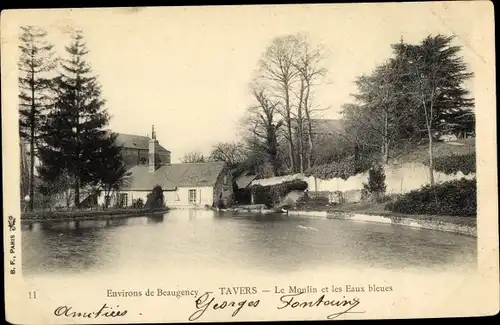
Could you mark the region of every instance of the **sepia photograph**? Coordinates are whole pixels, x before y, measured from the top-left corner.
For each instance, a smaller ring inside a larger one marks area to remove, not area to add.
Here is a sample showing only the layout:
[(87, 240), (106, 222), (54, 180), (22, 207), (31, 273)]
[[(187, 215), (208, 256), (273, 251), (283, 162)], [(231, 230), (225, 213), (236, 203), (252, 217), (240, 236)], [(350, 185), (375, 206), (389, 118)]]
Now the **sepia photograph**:
[[(496, 196), (496, 117), (494, 77), (493, 8), (489, 3), (461, 2), (264, 6), (160, 7), (16, 10), (2, 13), (2, 55), (2, 80), (2, 129), (3, 137), (4, 180), (3, 193), (11, 192), (10, 211), (4, 210), (7, 239), (5, 278), (24, 284), (22, 296), (36, 312), (28, 322), (46, 323), (125, 322), (150, 322), (266, 320), (313, 319), (371, 318), (379, 301), (404, 298), (410, 302), (429, 294), (434, 277), (448, 279), (451, 285), (442, 291), (455, 306), (442, 314), (498, 312), (498, 223)], [(489, 307), (466, 309), (466, 293), (453, 295), (468, 278), (477, 296), (490, 295)], [(152, 308), (159, 299), (171, 308), (144, 319), (146, 312), (132, 312), (133, 307)], [(406, 304), (394, 317), (427, 316), (425, 304), (418, 315)], [(481, 268), (484, 254), (493, 263)], [(430, 314), (442, 315), (437, 308), (428, 308)], [(480, 15), (492, 20), (483, 26)], [(382, 310), (373, 314), (391, 317)]]

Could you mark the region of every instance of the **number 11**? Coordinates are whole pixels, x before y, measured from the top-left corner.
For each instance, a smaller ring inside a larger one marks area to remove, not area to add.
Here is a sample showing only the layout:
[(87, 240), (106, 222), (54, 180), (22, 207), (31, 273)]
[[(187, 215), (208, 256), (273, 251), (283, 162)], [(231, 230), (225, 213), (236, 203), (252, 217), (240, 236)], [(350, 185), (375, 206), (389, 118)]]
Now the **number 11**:
[(30, 291), (29, 294), (29, 299), (36, 299), (36, 291)]

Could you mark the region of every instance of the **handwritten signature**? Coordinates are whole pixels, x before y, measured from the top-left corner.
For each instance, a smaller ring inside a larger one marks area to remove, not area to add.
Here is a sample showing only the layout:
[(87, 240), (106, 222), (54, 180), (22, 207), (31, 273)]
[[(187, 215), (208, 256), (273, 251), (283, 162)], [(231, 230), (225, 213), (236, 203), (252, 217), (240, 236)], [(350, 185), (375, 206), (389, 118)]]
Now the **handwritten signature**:
[[(77, 318), (87, 318), (110, 317), (119, 317), (127, 315), (127, 310), (119, 311), (120, 310), (115, 310), (111, 307), (106, 304), (104, 304), (99, 310), (95, 311), (87, 311), (83, 312), (77, 311), (73, 311), (73, 307), (65, 305), (57, 307), (54, 311), (55, 316), (59, 316)], [(116, 306), (117, 308), (120, 306)]]
[[(345, 297), (340, 300), (329, 300), (324, 294), (317, 299), (309, 300), (300, 300), (296, 297), (303, 294), (303, 292), (291, 294), (282, 295), (279, 300), (281, 305), (276, 308), (280, 310), (294, 308), (305, 308), (322, 307), (337, 308), (339, 311), (332, 313), (327, 316), (327, 319), (334, 319), (345, 314), (360, 313), (364, 313), (364, 311), (353, 311), (360, 303), (359, 298), (345, 299)], [(229, 301), (225, 300), (221, 301), (217, 301), (215, 297), (211, 296), (212, 292), (206, 292), (195, 300), (196, 311), (189, 316), (189, 321), (194, 321), (199, 319), (206, 311), (210, 309), (214, 311), (228, 309), (232, 309), (231, 317), (235, 317), (243, 308), (248, 307), (255, 308), (259, 306), (260, 300), (253, 300)]]
[(360, 304), (360, 300), (356, 297), (351, 299), (345, 299), (345, 297), (340, 300), (328, 300), (324, 294), (317, 299), (313, 300), (303, 301), (298, 300), (296, 297), (304, 293), (303, 292), (285, 295), (280, 297), (281, 306), (277, 307), (278, 309), (293, 308), (306, 308), (319, 307), (321, 306), (334, 308), (339, 307), (344, 308), (343, 310), (335, 313), (329, 314), (326, 319), (334, 319), (344, 314), (353, 313), (364, 313), (364, 311), (354, 311), (352, 310)]
[(206, 292), (195, 300), (195, 305), (197, 310), (189, 317), (189, 320), (192, 321), (199, 319), (207, 310), (207, 309), (211, 308), (214, 310), (221, 310), (226, 308), (230, 308), (234, 309), (231, 317), (235, 317), (245, 306), (254, 308), (259, 306), (260, 300), (251, 301), (247, 300), (235, 301), (226, 301), (216, 302), (215, 297), (210, 296), (211, 292)]

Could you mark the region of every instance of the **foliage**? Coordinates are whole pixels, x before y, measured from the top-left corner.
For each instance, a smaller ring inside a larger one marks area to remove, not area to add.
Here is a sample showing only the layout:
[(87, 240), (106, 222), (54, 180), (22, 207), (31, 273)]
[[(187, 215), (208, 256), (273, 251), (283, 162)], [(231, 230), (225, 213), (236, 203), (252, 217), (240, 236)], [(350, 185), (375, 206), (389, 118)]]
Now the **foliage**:
[[(41, 126), (47, 111), (52, 103), (52, 82), (50, 73), (55, 67), (55, 61), (53, 58), (53, 46), (46, 41), (46, 31), (38, 27), (32, 26), (22, 26), (19, 41), (20, 56), (18, 64), (19, 76), (19, 133), (21, 140), (29, 142), (29, 148), (28, 152), (30, 159), (30, 166), (23, 171), (33, 176), (35, 168), (34, 162), (37, 150), (37, 145), (41, 135)], [(34, 197), (34, 177), (29, 177), (27, 185), (30, 198), (29, 209), (33, 211)]]
[(385, 205), (385, 209), (395, 212), (407, 214), (445, 215), (456, 216), (475, 216), (477, 212), (476, 179), (468, 180), (464, 179), (451, 181), (431, 186), (429, 185), (417, 190), (412, 191), (402, 196), (394, 202)]
[(180, 159), (182, 163), (201, 163), (205, 162), (205, 160), (204, 156), (200, 152), (194, 151), (192, 152), (187, 153)]
[(363, 186), (364, 188), (369, 194), (374, 195), (377, 201), (381, 199), (386, 190), (385, 178), (386, 178), (383, 167), (380, 165), (374, 165), (369, 170), (368, 179), (368, 183), (364, 183)]
[[(471, 109), (475, 101), (469, 97), (469, 93), (462, 84), (474, 74), (467, 72), (467, 66), (460, 55), (461, 47), (452, 45), (453, 37), (441, 35), (434, 36), (430, 35), (417, 44), (398, 43), (392, 45), (393, 55), (383, 64), (375, 68), (371, 74), (359, 77), (357, 81), (358, 92), (352, 96), (357, 100), (354, 104), (345, 104), (343, 113), (348, 134), (355, 135), (353, 142), (379, 151), (382, 162), (387, 162), (391, 154), (406, 147), (410, 144), (416, 144), (424, 135), (428, 143), (427, 157), (431, 179), (433, 185), (433, 142), (436, 133), (451, 132), (462, 134), (474, 132), (474, 113)], [(372, 160), (377, 161), (377, 155), (373, 155)]]
[(363, 75), (357, 78), (356, 82), (358, 93), (351, 95), (356, 99), (356, 104), (347, 104), (342, 108), (348, 134), (357, 134), (357, 141), (361, 141), (364, 145), (373, 147), (381, 153), (382, 162), (387, 163), (392, 150), (400, 144), (405, 142), (412, 137), (418, 127), (415, 124), (414, 111), (409, 104), (409, 96), (405, 93), (403, 79), (403, 63), (397, 59), (392, 58), (382, 65), (377, 67), (370, 75)]
[(78, 210), (66, 211), (36, 212), (30, 212), (22, 214), (21, 218), (24, 220), (51, 220), (55, 221), (68, 220), (73, 220), (77, 219), (82, 220), (89, 220), (96, 219), (100, 217), (118, 216), (142, 216), (151, 214), (155, 214), (168, 211), (168, 208), (148, 209), (149, 210), (141, 209), (129, 208), (115, 208), (107, 210)]
[(44, 206), (49, 206), (53, 204), (58, 198), (62, 198), (67, 208), (70, 206), (72, 200), (74, 200), (74, 193), (71, 191), (74, 186), (74, 178), (69, 174), (67, 170), (61, 170), (56, 177), (51, 179), (45, 180), (43, 178), (41, 182), (38, 186), (38, 190), (42, 197), (41, 199)]
[(152, 192), (147, 195), (147, 199), (146, 202), (145, 207), (149, 209), (160, 208), (164, 207), (164, 195), (161, 186), (158, 185), (153, 188)]
[(475, 152), (470, 154), (460, 155), (454, 155), (446, 156), (435, 158), (434, 163), (434, 170), (448, 174), (455, 174), (461, 171), (465, 175), (471, 174), (476, 172), (476, 156)]
[(353, 151), (353, 145), (352, 141), (344, 136), (340, 136), (336, 134), (318, 136), (314, 144), (313, 153), (313, 159), (312, 164), (313, 166), (329, 164), (329, 163), (343, 159), (352, 155)]
[(328, 164), (314, 166), (305, 172), (306, 177), (313, 176), (320, 179), (326, 179), (339, 178), (347, 180), (348, 178), (363, 172), (369, 169), (369, 161), (357, 159), (355, 156), (351, 156), (337, 161), (334, 161)]
[[(96, 158), (93, 162), (94, 165), (91, 171), (93, 180), (92, 185), (97, 187), (103, 189), (106, 197), (110, 195), (112, 191), (118, 190), (127, 184), (130, 173), (128, 173), (124, 163), (122, 154), (121, 153), (121, 147), (115, 145), (116, 134), (111, 133), (109, 137), (111, 144), (105, 147), (102, 147), (100, 151), (97, 151)], [(105, 207), (107, 208), (108, 203), (106, 200)]]
[(114, 140), (105, 129), (108, 123), (109, 117), (104, 107), (104, 101), (101, 97), (100, 87), (95, 76), (91, 76), (91, 69), (85, 58), (88, 52), (81, 32), (77, 31), (73, 34), (71, 44), (66, 48), (69, 58), (61, 61), (62, 73), (54, 80), (57, 91), (54, 109), (48, 114), (48, 118), (43, 127), (43, 138), (44, 144), (39, 148), (42, 165), (40, 169), (40, 174), (44, 180), (51, 181), (57, 178), (64, 169), (74, 180), (74, 198), (75, 208), (80, 206), (80, 189), (86, 185), (95, 183), (98, 172), (94, 169), (102, 168), (100, 164), (95, 163), (97, 157), (101, 158), (107, 156), (110, 150), (114, 151)]
[(135, 200), (132, 203), (132, 208), (139, 209), (145, 208), (143, 207), (145, 206), (143, 201), (142, 198), (139, 198)]
[(474, 75), (467, 71), (467, 66), (459, 53), (462, 47), (452, 45), (453, 36), (435, 35), (430, 35), (416, 45), (406, 44), (402, 42), (392, 46), (395, 53), (400, 60), (405, 61), (405, 88), (418, 111), (422, 128), (430, 128), (434, 131), (445, 129), (449, 131), (454, 124), (466, 123), (461, 127), (473, 127), (471, 120), (474, 115), (471, 108), (474, 104), (473, 99), (469, 98), (469, 91), (464, 88), (462, 83)]
[(52, 103), (51, 91), (52, 89), (52, 81), (50, 77), (50, 72), (54, 70), (55, 66), (54, 54), (52, 50), (53, 46), (46, 41), (47, 32), (41, 28), (34, 26), (22, 26), (20, 38), (20, 55), (18, 67), (19, 71), (19, 82), (20, 116), (19, 127), (20, 135), (22, 139), (37, 141), (40, 135), (40, 123), (43, 119), (46, 111)]
[(299, 180), (289, 181), (278, 184), (268, 186), (256, 185), (252, 186), (252, 189), (254, 197), (254, 204), (264, 204), (269, 207), (271, 207), (277, 203), (282, 198), (287, 194), (292, 191), (304, 191), (308, 186), (306, 182)]
[(328, 205), (330, 201), (328, 196), (324, 195), (310, 195), (307, 191), (304, 196), (303, 196), (297, 201), (297, 205), (301, 207), (307, 208), (308, 207), (324, 207)]
[(246, 155), (248, 164), (255, 166), (266, 164), (270, 165), (273, 173), (269, 176), (277, 176), (281, 174), (282, 160), (280, 156), (279, 139), (279, 132), (283, 124), (283, 120), (279, 116), (277, 109), (277, 103), (272, 102), (268, 93), (264, 87), (254, 84), (251, 91), (257, 105), (248, 108), (244, 119), (243, 124), (247, 132), (246, 138), (247, 146), (250, 153)]
[(473, 113), (471, 109), (474, 104), (473, 98), (469, 98), (469, 91), (463, 87), (463, 83), (472, 77), (472, 73), (467, 72), (467, 67), (462, 57), (457, 56), (462, 47), (450, 45), (453, 38), (441, 35), (433, 37), (430, 35), (417, 45), (399, 44), (392, 46), (399, 57), (406, 62), (405, 81), (406, 88), (420, 119), (422, 127), (426, 132), (428, 140), (429, 154), (429, 164), (430, 184), (434, 186), (433, 165), (433, 134), (440, 130), (453, 128), (466, 129), (474, 126), (471, 120)]

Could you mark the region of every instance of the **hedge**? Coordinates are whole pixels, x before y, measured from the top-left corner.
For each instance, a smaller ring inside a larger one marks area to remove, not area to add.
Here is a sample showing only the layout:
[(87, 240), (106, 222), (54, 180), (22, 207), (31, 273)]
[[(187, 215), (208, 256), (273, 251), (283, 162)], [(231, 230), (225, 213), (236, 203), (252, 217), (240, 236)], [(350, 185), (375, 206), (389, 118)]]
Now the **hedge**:
[(459, 180), (450, 181), (435, 185), (434, 187), (428, 186), (422, 187), (421, 189), (412, 191), (400, 197), (395, 201), (385, 205), (385, 209), (394, 212), (408, 214), (435, 215), (460, 216), (475, 216), (477, 212), (476, 179), (468, 180), (464, 178)]
[[(433, 164), (434, 170), (448, 174), (455, 174), (460, 171), (465, 175), (471, 174), (476, 172), (476, 153), (469, 153), (471, 154), (455, 155), (443, 156), (435, 158)], [(428, 159), (424, 164), (428, 165)]]
[(371, 163), (370, 159), (367, 157), (364, 159), (357, 160), (352, 157), (348, 157), (338, 161), (334, 161), (330, 163), (326, 164), (318, 165), (312, 167), (305, 171), (305, 177), (313, 176), (320, 179), (325, 179), (340, 178), (346, 180), (350, 177), (354, 176), (365, 171), (369, 170)]

